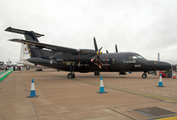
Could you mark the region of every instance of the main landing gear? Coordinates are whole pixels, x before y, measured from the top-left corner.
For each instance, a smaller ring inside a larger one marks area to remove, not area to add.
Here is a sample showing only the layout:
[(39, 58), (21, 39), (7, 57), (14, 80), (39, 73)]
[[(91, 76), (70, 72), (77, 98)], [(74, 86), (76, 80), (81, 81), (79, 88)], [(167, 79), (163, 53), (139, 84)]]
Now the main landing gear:
[(95, 77), (96, 76), (99, 76), (100, 74), (100, 72), (94, 72)]
[(77, 65), (77, 62), (75, 62), (73, 67), (72, 63), (70, 63), (70, 73), (68, 73), (67, 77), (68, 79), (72, 79), (75, 78), (74, 70)]
[(147, 77), (147, 73), (145, 71), (142, 75), (142, 78), (146, 78)]

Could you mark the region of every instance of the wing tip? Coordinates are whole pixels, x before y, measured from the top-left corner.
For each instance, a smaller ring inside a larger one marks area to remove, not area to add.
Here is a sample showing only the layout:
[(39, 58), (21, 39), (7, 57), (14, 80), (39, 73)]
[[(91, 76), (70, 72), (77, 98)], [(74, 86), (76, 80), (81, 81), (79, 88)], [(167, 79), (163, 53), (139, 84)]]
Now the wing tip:
[(13, 41), (13, 42), (17, 41), (21, 41), (23, 39), (10, 39), (7, 41)]
[(10, 26), (6, 28), (5, 31), (11, 31), (12, 27), (11, 28)]

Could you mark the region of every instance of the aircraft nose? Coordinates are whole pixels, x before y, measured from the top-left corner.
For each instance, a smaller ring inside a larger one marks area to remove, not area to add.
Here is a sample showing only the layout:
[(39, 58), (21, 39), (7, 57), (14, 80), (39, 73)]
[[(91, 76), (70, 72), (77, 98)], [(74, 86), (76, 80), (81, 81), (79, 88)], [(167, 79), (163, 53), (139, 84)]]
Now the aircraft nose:
[(149, 66), (155, 70), (167, 70), (171, 69), (171, 64), (166, 62), (158, 61), (148, 61), (148, 66)]

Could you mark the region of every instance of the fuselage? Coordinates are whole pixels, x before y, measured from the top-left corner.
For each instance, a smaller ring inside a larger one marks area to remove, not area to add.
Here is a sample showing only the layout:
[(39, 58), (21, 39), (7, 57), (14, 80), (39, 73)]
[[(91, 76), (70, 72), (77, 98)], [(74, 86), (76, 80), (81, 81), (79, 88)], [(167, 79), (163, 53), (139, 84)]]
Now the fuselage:
[[(144, 58), (140, 55), (136, 53), (130, 52), (124, 52), (120, 53), (105, 53), (99, 56), (100, 58), (100, 62), (95, 61), (99, 64), (101, 61), (101, 68), (96, 64), (90, 61), (85, 61), (83, 62), (78, 60), (78, 63), (74, 71), (77, 72), (122, 72), (145, 71), (143, 72), (158, 70), (167, 70), (171, 68), (171, 64), (170, 64), (166, 62), (156, 61), (148, 60)], [(66, 71), (70, 71), (70, 68), (71, 62), (74, 66), (74, 62), (69, 61), (65, 61), (55, 62), (57, 61), (50, 59), (46, 59), (37, 57), (35, 58), (29, 58), (28, 61), (32, 63), (49, 67)]]
[(9, 41), (22, 43), (27, 44), (28, 50), (29, 53), (31, 58), (28, 59), (28, 61), (36, 65), (40, 65), (71, 72), (66, 76), (70, 79), (75, 78), (75, 76), (74, 72), (94, 72), (94, 75), (100, 75), (97, 73), (102, 72), (120, 72), (120, 74), (122, 74), (128, 71), (129, 72), (144, 71), (143, 78), (147, 78), (146, 72), (150, 71), (159, 70), (167, 70), (171, 68), (170, 64), (166, 62), (152, 61), (147, 60), (138, 54), (137, 53), (129, 52), (122, 53), (118, 52), (117, 45), (116, 48), (116, 53), (108, 53), (102, 54), (101, 50), (102, 46), (99, 50), (98, 48), (95, 37), (94, 38), (94, 45), (95, 49), (76, 49), (65, 47), (53, 45), (42, 43), (39, 42), (37, 38), (38, 37), (45, 36), (42, 34), (36, 33), (32, 31), (28, 31), (9, 27), (4, 31), (7, 31), (12, 32), (20, 34), (24, 34), (25, 38), (25, 40), (21, 39), (12, 39)]

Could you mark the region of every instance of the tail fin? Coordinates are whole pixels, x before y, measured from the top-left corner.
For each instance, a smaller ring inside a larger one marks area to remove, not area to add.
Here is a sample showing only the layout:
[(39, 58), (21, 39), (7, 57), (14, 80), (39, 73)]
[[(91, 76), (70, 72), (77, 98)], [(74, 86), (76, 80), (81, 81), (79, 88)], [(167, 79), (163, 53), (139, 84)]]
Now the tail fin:
[(27, 59), (30, 58), (30, 57), (27, 46), (26, 44), (21, 43), (21, 47), (20, 58), (19, 63), (23, 63), (28, 62)]
[[(26, 40), (31, 40), (32, 41), (39, 42), (37, 38), (38, 37), (45, 36), (42, 34), (36, 33), (32, 31), (23, 30), (10, 27), (9, 26), (6, 30), (5, 28), (5, 31), (12, 32), (20, 34), (23, 34)], [(37, 49), (35, 48), (37, 47), (33, 46), (27, 44), (29, 55), (30, 53), (30, 57), (43, 57), (44, 55), (43, 51), (41, 49)]]
[(30, 58), (30, 54), (29, 56), (27, 45), (22, 43), (21, 46), (20, 59), (20, 61), (24, 59), (26, 59)]

